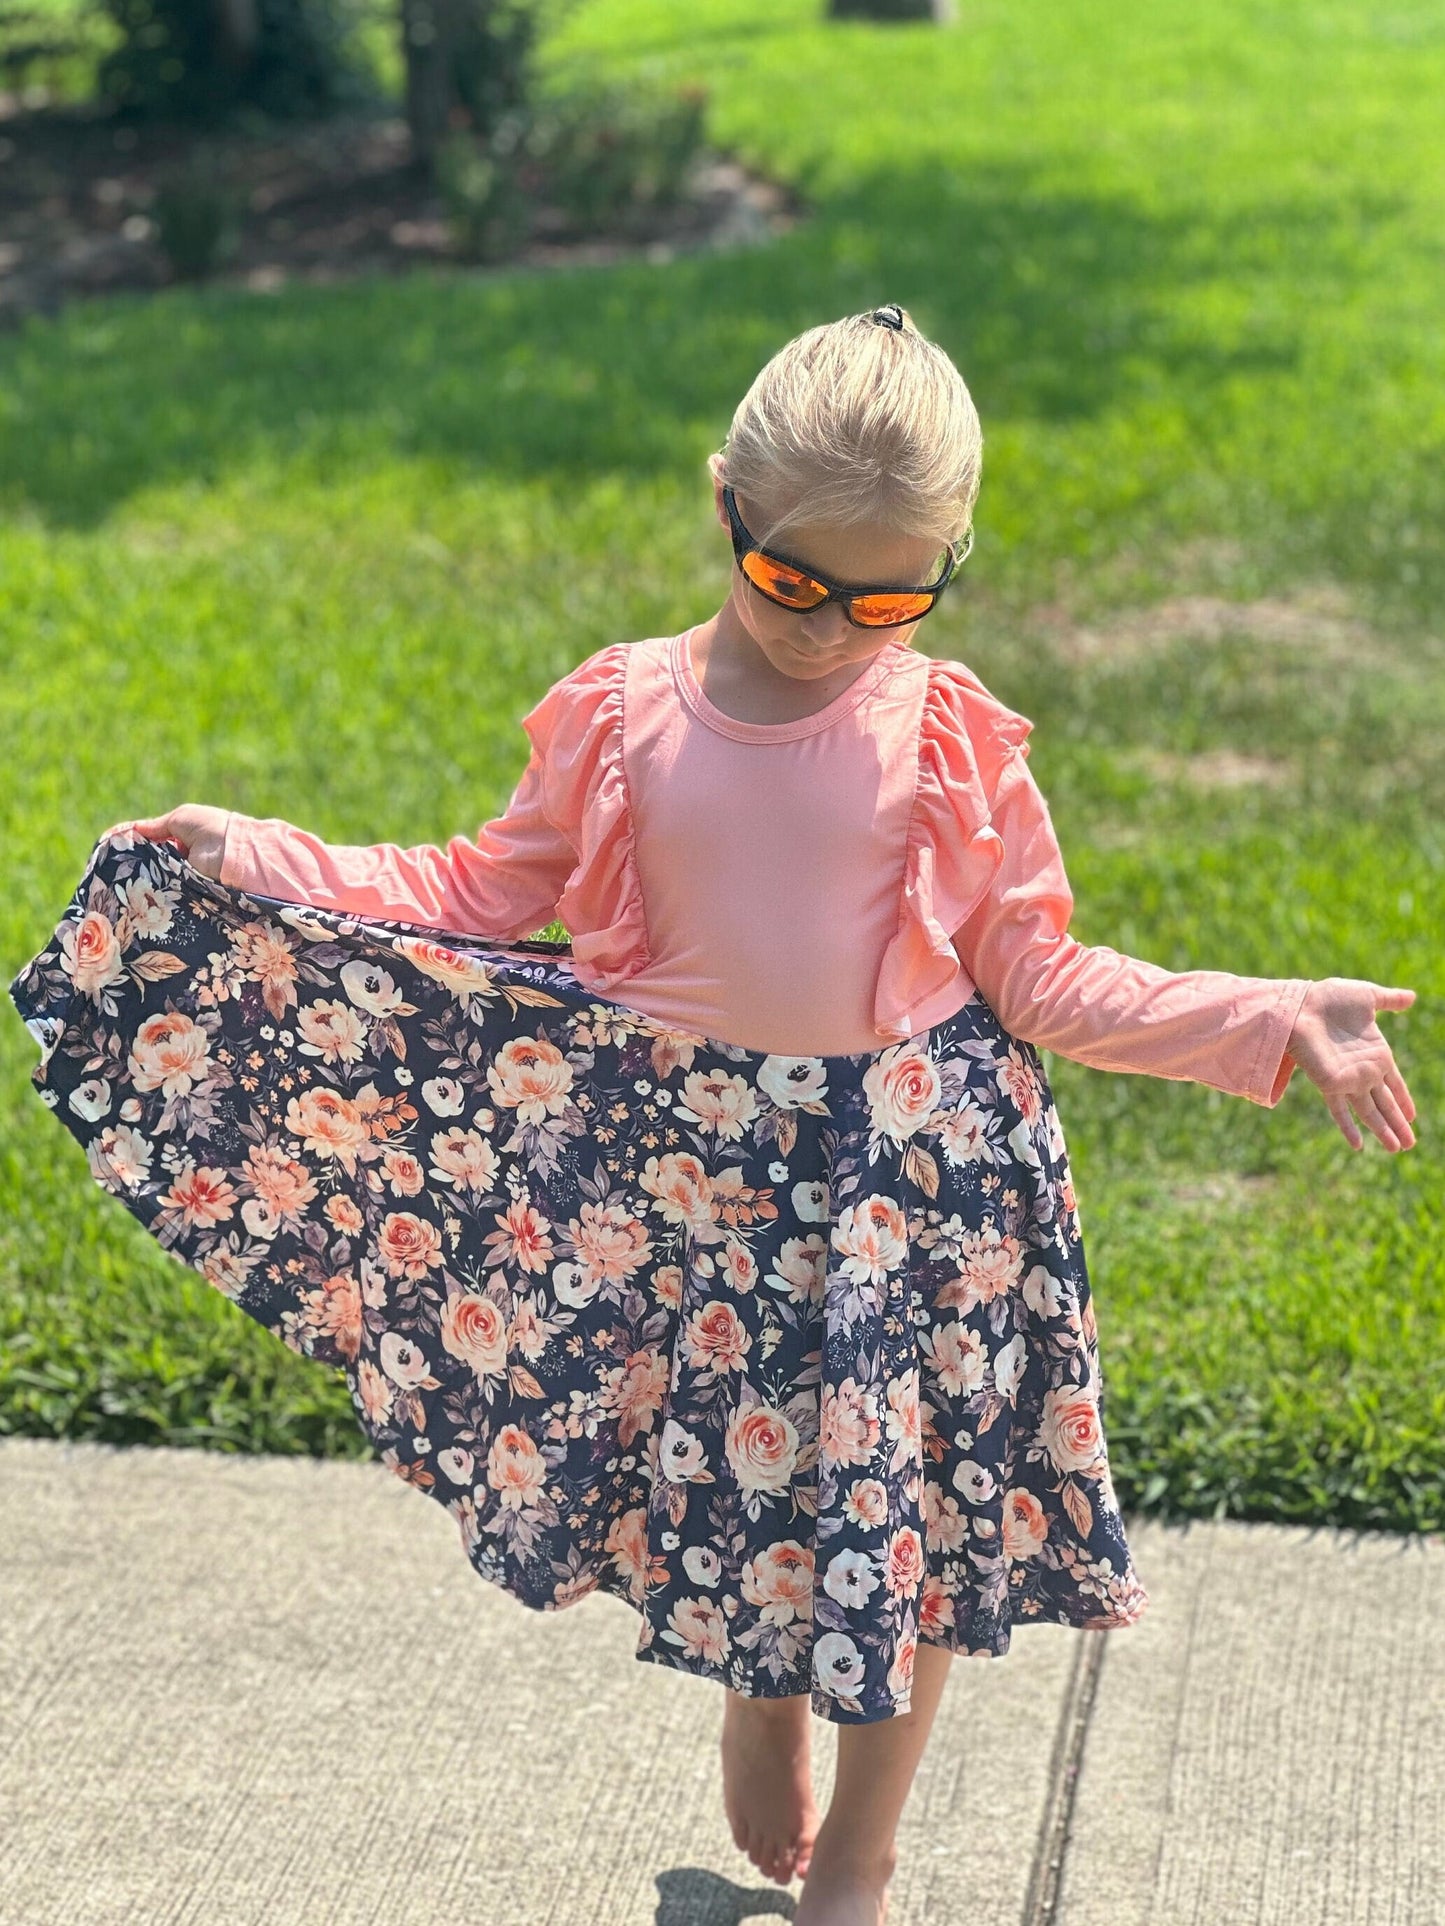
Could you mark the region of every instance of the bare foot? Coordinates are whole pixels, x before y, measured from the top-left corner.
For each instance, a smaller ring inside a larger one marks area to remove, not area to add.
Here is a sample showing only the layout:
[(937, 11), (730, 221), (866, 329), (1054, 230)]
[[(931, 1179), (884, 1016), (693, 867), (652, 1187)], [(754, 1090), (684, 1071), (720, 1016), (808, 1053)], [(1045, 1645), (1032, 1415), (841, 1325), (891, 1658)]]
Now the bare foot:
[(868, 1872), (834, 1863), (824, 1854), (809, 1873), (793, 1921), (793, 1926), (885, 1926), (890, 1900), (888, 1885), (892, 1875), (891, 1863), (886, 1871)]
[(810, 1775), (810, 1702), (807, 1695), (781, 1699), (750, 1699), (727, 1689), (721, 1745), (725, 1808), (734, 1840), (764, 1876), (784, 1885), (807, 1873), (819, 1821)]

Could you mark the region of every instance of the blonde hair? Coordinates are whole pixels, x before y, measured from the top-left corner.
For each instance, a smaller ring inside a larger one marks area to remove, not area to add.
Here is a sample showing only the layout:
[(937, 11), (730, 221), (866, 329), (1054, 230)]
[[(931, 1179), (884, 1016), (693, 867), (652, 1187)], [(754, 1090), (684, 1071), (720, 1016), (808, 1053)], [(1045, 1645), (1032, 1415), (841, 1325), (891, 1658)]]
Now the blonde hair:
[[(967, 532), (979, 489), (983, 439), (978, 415), (962, 377), (947, 353), (919, 332), (905, 310), (874, 309), (809, 329), (788, 342), (760, 371), (735, 413), (723, 448), (709, 462), (766, 524), (749, 530), (765, 546), (784, 531), (814, 522), (846, 527), (880, 524), (902, 535), (936, 539), (941, 547)], [(884, 313), (902, 315), (902, 329), (873, 319)]]

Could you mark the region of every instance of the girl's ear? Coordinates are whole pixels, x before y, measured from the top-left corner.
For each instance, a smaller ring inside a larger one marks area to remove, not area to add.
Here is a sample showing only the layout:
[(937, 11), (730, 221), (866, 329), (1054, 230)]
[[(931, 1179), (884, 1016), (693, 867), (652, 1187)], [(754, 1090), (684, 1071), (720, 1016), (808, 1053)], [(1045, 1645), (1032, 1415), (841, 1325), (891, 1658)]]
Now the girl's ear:
[(730, 527), (725, 505), (722, 499), (722, 488), (727, 478), (721, 454), (715, 453), (708, 457), (707, 466), (713, 481), (716, 516), (722, 526)]

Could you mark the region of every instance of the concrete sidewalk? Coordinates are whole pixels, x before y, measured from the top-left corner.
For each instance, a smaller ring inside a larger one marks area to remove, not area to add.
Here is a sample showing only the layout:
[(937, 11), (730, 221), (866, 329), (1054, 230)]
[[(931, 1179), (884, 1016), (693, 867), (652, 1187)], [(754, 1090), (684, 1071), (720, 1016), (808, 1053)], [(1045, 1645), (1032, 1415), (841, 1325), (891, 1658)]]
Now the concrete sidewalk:
[[(447, 1515), (376, 1463), (342, 1463), (0, 1440), (0, 1922), (8, 1926), (713, 1926), (792, 1916), (798, 1891), (769, 1885), (733, 1846), (722, 1809), (718, 1751), (723, 1693), (704, 1682), (633, 1660), (639, 1619), (623, 1601), (596, 1594), (561, 1614), (533, 1614), (474, 1574)], [(1105, 1634), (1026, 1625), (1003, 1661), (957, 1660), (904, 1820), (890, 1926), (1445, 1926), (1445, 1541), (1227, 1524), (1175, 1528), (1130, 1521), (1131, 1547), (1153, 1602), (1140, 1624)], [(831, 1782), (837, 1731), (812, 1721), (819, 1803)]]

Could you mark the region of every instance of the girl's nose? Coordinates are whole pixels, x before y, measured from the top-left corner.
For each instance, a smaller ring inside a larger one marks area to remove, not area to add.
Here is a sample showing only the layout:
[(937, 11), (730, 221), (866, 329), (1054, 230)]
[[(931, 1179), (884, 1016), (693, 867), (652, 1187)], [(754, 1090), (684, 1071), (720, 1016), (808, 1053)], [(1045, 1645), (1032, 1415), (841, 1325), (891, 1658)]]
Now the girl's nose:
[(805, 615), (801, 620), (805, 637), (810, 644), (827, 646), (845, 638), (849, 627), (845, 611), (839, 603), (828, 603), (818, 610)]

